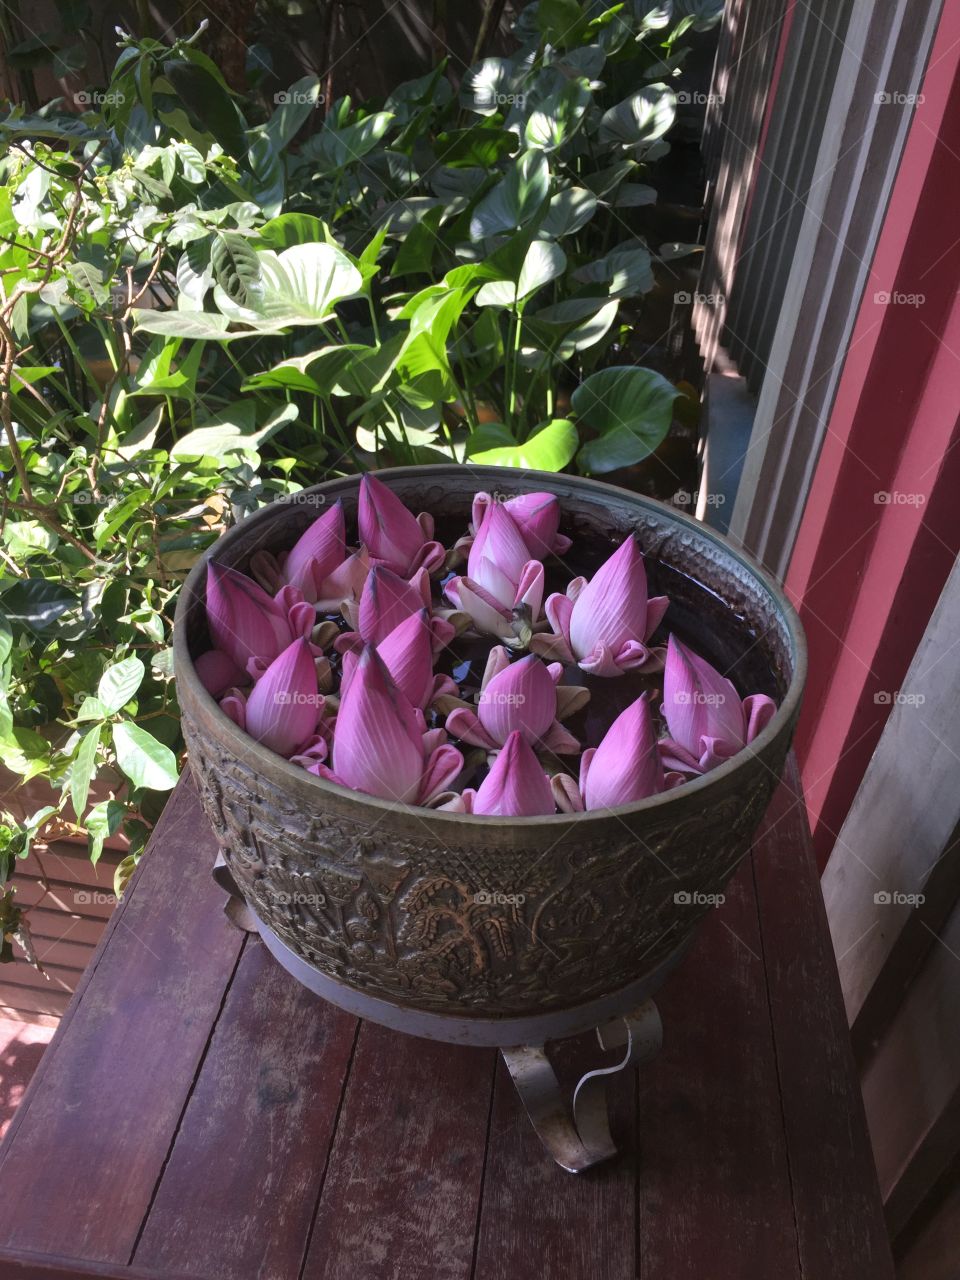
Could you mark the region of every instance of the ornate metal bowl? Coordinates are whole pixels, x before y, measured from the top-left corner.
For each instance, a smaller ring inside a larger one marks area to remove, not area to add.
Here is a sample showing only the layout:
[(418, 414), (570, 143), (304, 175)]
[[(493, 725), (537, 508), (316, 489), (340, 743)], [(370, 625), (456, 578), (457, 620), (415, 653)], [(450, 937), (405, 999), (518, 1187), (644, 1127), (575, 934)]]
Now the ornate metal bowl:
[(481, 486), (508, 495), (533, 488), (557, 493), (564, 510), (562, 529), (578, 541), (605, 545), (634, 529), (647, 558), (652, 593), (665, 590), (672, 600), (668, 620), (696, 642), (698, 626), (749, 689), (776, 695), (779, 712), (750, 747), (717, 769), (674, 792), (605, 812), (540, 818), (492, 819), (401, 807), (322, 781), (258, 745), (222, 713), (196, 676), (192, 658), (209, 646), (203, 604), (206, 559), (243, 569), (255, 549), (287, 549), (327, 502), (342, 498), (349, 521), (356, 513), (358, 478), (332, 481), (258, 512), (221, 538), (193, 570), (179, 599), (175, 640), (176, 676), (192, 770), (230, 871), (272, 950), (306, 985), (355, 1012), (417, 1034), (488, 1044), (532, 1043), (580, 1030), (643, 1000), (677, 959), (745, 853), (782, 770), (799, 709), (807, 662), (798, 618), (776, 585), (743, 554), (711, 530), (657, 502), (597, 481), (484, 467), (481, 481), (466, 467), (434, 466), (380, 472), (412, 511), (429, 510), (458, 531), (467, 525), (473, 493)]

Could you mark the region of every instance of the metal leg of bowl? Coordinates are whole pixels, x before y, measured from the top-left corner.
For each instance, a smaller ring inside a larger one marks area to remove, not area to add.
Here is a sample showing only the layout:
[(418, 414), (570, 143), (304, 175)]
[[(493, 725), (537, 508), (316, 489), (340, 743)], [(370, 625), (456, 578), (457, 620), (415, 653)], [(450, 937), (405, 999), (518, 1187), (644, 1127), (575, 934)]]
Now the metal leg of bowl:
[(596, 1029), (598, 1040), (602, 1049), (625, 1048), (620, 1063), (588, 1071), (580, 1079), (568, 1104), (555, 1071), (542, 1045), (525, 1045), (501, 1049), (502, 1055), (530, 1119), (545, 1148), (560, 1166), (569, 1172), (581, 1172), (617, 1155), (617, 1149), (610, 1132), (605, 1079), (631, 1066), (643, 1063), (654, 1057), (662, 1046), (662, 1023), (654, 1001), (648, 1000), (635, 1010)]

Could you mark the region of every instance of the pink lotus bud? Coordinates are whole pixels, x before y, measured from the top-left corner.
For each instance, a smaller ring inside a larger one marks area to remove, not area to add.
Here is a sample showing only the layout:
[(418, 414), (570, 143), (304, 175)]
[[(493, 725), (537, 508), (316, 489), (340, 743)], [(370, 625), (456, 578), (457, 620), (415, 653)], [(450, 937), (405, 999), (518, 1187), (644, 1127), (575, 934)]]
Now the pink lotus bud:
[(284, 581), (301, 589), (306, 600), (313, 602), (317, 599), (320, 588), (334, 571), (341, 566), (346, 558), (345, 523), (342, 502), (338, 499), (331, 507), (309, 525), (282, 562), (282, 570)]
[(532, 558), (542, 559), (551, 554), (564, 554), (569, 548), (572, 540), (558, 532), (561, 511), (559, 501), (556, 496), (543, 492), (534, 492), (519, 495), (502, 504), (516, 524), (528, 548)]
[(450, 711), (445, 726), (450, 734), (465, 741), (494, 750), (504, 745), (512, 732), (518, 731), (528, 744), (556, 751), (578, 752), (579, 744), (557, 721), (557, 679), (561, 670), (552, 671), (536, 655), (529, 655), (511, 664), (505, 649), (497, 647), (491, 651), (478, 700), (477, 712), (465, 707)]
[(558, 775), (554, 780), (554, 793), (561, 808), (567, 811), (604, 809), (640, 801), (664, 791), (665, 779), (647, 695), (639, 698), (624, 710), (611, 725), (598, 747), (586, 749), (581, 758), (578, 794), (571, 794), (572, 779)]
[(371, 473), (361, 478), (358, 511), (358, 526), (361, 543), (365, 546), (373, 563), (382, 565), (403, 577), (410, 577), (422, 567), (432, 574), (444, 563), (445, 551), (441, 544), (433, 540), (434, 524), (432, 515), (423, 512), (416, 518), (389, 487)]
[[(444, 693), (455, 695), (458, 688), (449, 676), (433, 674), (434, 638), (428, 609), (421, 609), (418, 613), (412, 614), (397, 626), (376, 648), (391, 678), (401, 692), (415, 708), (425, 709), (435, 698)], [(355, 671), (358, 659), (357, 653), (349, 650), (343, 654), (343, 674), (340, 691), (345, 692)]]
[(238, 666), (226, 652), (218, 649), (211, 649), (199, 655), (194, 663), (194, 667), (205, 689), (215, 698), (220, 698), (230, 687), (244, 684), (248, 678), (246, 672)]
[(614, 677), (631, 670), (651, 669), (657, 664), (657, 655), (646, 643), (661, 621), (669, 602), (666, 596), (648, 599), (646, 575), (642, 555), (634, 537), (630, 534), (620, 547), (600, 568), (589, 582), (582, 578), (574, 579), (568, 586), (566, 595), (554, 594), (548, 598), (545, 609), (555, 635), (534, 637), (533, 651), (567, 662), (575, 661), (586, 671), (596, 676)]
[(380, 564), (371, 570), (360, 598), (358, 618), (358, 630), (365, 644), (377, 644), (386, 638), (400, 623), (429, 605), (429, 585), (425, 574), (419, 576), (415, 583), (409, 582)]
[(426, 804), (449, 785), (464, 766), (458, 750), (445, 744), (443, 731), (426, 731), (423, 714), (415, 710), (391, 680), (383, 661), (370, 645), (361, 654), (346, 690), (342, 693), (333, 742), (332, 770), (319, 763), (311, 767), (311, 771), (349, 788), (385, 799), (410, 804)]
[(496, 816), (533, 816), (553, 814), (556, 808), (550, 784), (534, 752), (518, 730), (509, 735), (503, 749), (497, 756), (486, 777), (476, 791), (469, 789), (462, 794), (463, 807), (467, 812)]
[(506, 638), (513, 634), (513, 610), (523, 607), (533, 623), (539, 620), (542, 606), (544, 575), (543, 565), (531, 556), (516, 524), (500, 504), (491, 503), (486, 509), (469, 553), (466, 575), (452, 580), (445, 586), (445, 593), (457, 607), (470, 615), (476, 630)]
[(708, 662), (671, 635), (669, 639), (664, 677), (664, 699), (662, 710), (670, 735), (661, 745), (664, 762), (670, 766), (700, 773), (708, 771), (733, 756), (756, 737), (776, 712), (776, 703), (765, 695), (752, 695), (742, 700), (731, 681), (722, 675)]
[(238, 571), (210, 562), (207, 569), (206, 604), (208, 623), (214, 646), (223, 651), (243, 670), (248, 670), (251, 660), (271, 661), (299, 635), (309, 635), (315, 613), (295, 588), (283, 588), (274, 599), (251, 579)]
[(245, 711), (245, 727), (248, 734), (272, 750), (284, 756), (290, 756), (303, 749), (313, 734), (321, 714), (323, 701), (319, 694), (314, 656), (307, 640), (299, 637), (271, 663), (248, 696)]

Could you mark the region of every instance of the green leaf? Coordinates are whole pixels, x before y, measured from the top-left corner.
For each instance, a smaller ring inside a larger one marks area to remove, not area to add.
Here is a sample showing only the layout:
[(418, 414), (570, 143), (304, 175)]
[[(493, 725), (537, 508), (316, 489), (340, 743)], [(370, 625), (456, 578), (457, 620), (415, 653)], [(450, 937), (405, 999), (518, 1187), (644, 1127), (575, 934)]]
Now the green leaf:
[(336, 303), (359, 292), (363, 282), (361, 273), (348, 256), (338, 248), (326, 243), (313, 243), (293, 246), (278, 253), (268, 250), (258, 252), (261, 281), (255, 304), (241, 305), (217, 284), (214, 289), (214, 301), (226, 318), (254, 325), (314, 325), (329, 318)]
[(173, 752), (144, 729), (128, 720), (113, 725), (112, 737), (119, 767), (136, 786), (159, 791), (170, 790), (177, 782), (177, 762)]
[(178, 461), (208, 457), (223, 459), (232, 455), (256, 453), (261, 445), (283, 426), (297, 418), (299, 410), (296, 404), (286, 404), (279, 410), (258, 430), (254, 430), (254, 404), (249, 401), (230, 406), (214, 415), (202, 426), (190, 432), (174, 444), (170, 451), (171, 460)]
[(673, 91), (665, 85), (659, 83), (645, 86), (606, 112), (600, 120), (600, 142), (619, 144), (625, 148), (651, 142), (662, 137), (672, 125), (676, 112), (676, 97)]
[(206, 178), (206, 167), (202, 155), (192, 144), (182, 141), (178, 141), (173, 144), (180, 161), (184, 179), (189, 183), (195, 185), (202, 184)]
[(268, 217), (276, 216), (282, 207), (285, 191), (284, 169), (281, 157), (264, 129), (249, 132), (250, 144), (247, 157), (253, 179), (250, 194)]
[(85, 824), (88, 835), (88, 847), (90, 859), (95, 865), (101, 855), (106, 839), (118, 831), (125, 812), (124, 806), (120, 802), (111, 799), (99, 803), (91, 808), (86, 817)]
[(189, 114), (196, 128), (203, 132), (209, 132), (230, 156), (242, 156), (245, 151), (243, 120), (229, 92), (218, 79), (205, 68), (192, 61), (169, 58), (163, 65), (164, 74)]
[(507, 428), (501, 424), (486, 424), (477, 429), (467, 441), (467, 455), (472, 463), (516, 467), (555, 472), (562, 470), (572, 459), (579, 443), (577, 429), (570, 420), (556, 419), (539, 425), (523, 443), (517, 443)]
[(42, 631), (54, 624), (61, 615), (77, 605), (78, 600), (75, 593), (59, 582), (42, 578), (24, 578), (18, 580), (0, 596), (0, 612), (10, 624), (34, 631)]
[(573, 274), (575, 281), (585, 284), (600, 284), (605, 286), (610, 297), (634, 297), (647, 292), (654, 287), (651, 253), (641, 244), (628, 245), (610, 251), (602, 258), (579, 268)]
[(88, 796), (90, 783), (96, 772), (96, 754), (99, 746), (102, 726), (98, 724), (89, 730), (81, 739), (77, 750), (69, 769), (69, 786), (72, 805), (78, 821), (82, 819)]
[(470, 223), (471, 239), (478, 240), (522, 226), (536, 216), (547, 198), (550, 180), (550, 170), (546, 157), (540, 150), (526, 151), (517, 159), (497, 185), (477, 205)]
[(528, 117), (525, 128), (525, 138), (528, 146), (551, 152), (556, 151), (571, 139), (580, 127), (592, 99), (592, 94), (588, 84), (583, 80), (569, 80), (559, 92), (550, 95), (537, 104)]
[(292, 141), (318, 104), (320, 97), (320, 80), (315, 76), (309, 75), (295, 82), (290, 88), (275, 95), (276, 109), (265, 127), (270, 142), (276, 153), (282, 152)]
[(671, 425), (674, 401), (681, 393), (663, 376), (651, 370), (632, 366), (616, 366), (593, 373), (573, 393), (571, 404), (579, 424), (597, 432), (599, 437), (584, 444), (578, 455), (578, 463), (583, 471), (596, 474), (631, 465), (650, 455), (664, 439)]
[(214, 238), (211, 248), (211, 263), (218, 286), (231, 301), (242, 306), (255, 306), (259, 293), (261, 275), (260, 258), (256, 251), (245, 237), (229, 232), (218, 232)]
[(581, 230), (594, 215), (597, 207), (597, 198), (592, 192), (580, 187), (570, 187), (556, 193), (551, 199), (538, 235), (549, 238), (558, 239)]
[(278, 251), (300, 244), (322, 242), (326, 241), (326, 228), (322, 220), (314, 215), (303, 213), (285, 213), (268, 220), (257, 232), (257, 245)]
[(534, 241), (529, 247), (517, 284), (510, 281), (495, 281), (483, 285), (476, 297), (477, 306), (491, 306), (512, 307), (516, 301), (521, 302), (547, 283), (563, 273), (566, 266), (566, 257), (560, 246), (550, 241)]
[(558, 48), (566, 48), (582, 43), (588, 23), (582, 7), (576, 0), (539, 0), (536, 12), (536, 19), (538, 26), (546, 41)]
[(229, 321), (225, 316), (210, 313), (175, 311), (157, 311), (145, 309), (133, 309), (132, 314), (137, 331), (165, 336), (203, 340), (227, 341), (244, 336), (256, 336), (253, 330), (244, 333), (228, 333)]
[(105, 669), (98, 684), (97, 696), (101, 704), (109, 714), (119, 711), (128, 703), (137, 691), (145, 674), (144, 664), (138, 657), (131, 656)]

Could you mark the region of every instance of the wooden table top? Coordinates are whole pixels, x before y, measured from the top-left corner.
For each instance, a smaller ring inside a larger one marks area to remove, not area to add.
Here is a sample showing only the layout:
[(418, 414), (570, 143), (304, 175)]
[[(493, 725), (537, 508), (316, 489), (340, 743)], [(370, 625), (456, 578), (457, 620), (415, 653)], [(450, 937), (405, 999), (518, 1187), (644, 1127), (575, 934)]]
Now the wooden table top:
[(5, 1280), (62, 1280), (74, 1276), (236, 1280), (632, 1280), (891, 1280), (893, 1270), (815, 866), (792, 767), (722, 905), (708, 916), (690, 955), (656, 998), (664, 1021), (664, 1048), (654, 1063), (613, 1078), (611, 1107), (623, 1157), (580, 1176), (563, 1172), (545, 1155), (496, 1051), (432, 1043), (359, 1022), (305, 991), (274, 962), (259, 940), (230, 926), (210, 870), (217, 849), (189, 777), (182, 781), (0, 1148), (0, 1275)]

